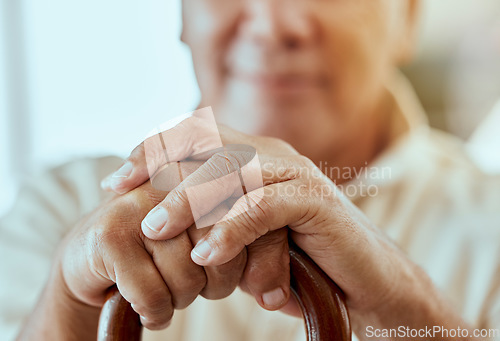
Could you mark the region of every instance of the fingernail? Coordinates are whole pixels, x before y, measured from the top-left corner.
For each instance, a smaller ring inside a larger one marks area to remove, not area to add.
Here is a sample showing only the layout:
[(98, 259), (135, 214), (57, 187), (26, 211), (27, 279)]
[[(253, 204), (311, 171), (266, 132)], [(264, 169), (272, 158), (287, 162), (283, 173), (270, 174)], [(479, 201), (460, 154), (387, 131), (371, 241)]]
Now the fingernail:
[(198, 244), (193, 250), (193, 253), (200, 258), (204, 260), (208, 259), (208, 258), (212, 252), (212, 248), (211, 247), (207, 241), (203, 241), (203, 242)]
[(125, 178), (129, 177), (133, 170), (133, 164), (130, 162), (128, 161), (112, 175), (112, 178)]
[(110, 188), (110, 177), (108, 176), (102, 180), (100, 184), (100, 185), (102, 189), (106, 189)]
[(156, 232), (160, 232), (161, 230), (167, 222), (168, 218), (168, 212), (162, 207), (158, 207), (152, 211), (147, 215), (143, 221), (144, 224), (150, 229)]
[(267, 292), (262, 295), (262, 299), (264, 304), (269, 307), (277, 307), (283, 304), (286, 297), (284, 292), (282, 288), (277, 288), (273, 290), (268, 292)]

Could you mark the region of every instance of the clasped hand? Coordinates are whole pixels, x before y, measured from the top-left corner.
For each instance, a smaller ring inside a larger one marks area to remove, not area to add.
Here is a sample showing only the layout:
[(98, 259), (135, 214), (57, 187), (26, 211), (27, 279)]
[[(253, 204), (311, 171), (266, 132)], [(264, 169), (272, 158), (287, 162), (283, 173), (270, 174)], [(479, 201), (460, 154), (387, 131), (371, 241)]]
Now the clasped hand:
[[(345, 291), (350, 309), (358, 311), (369, 311), (390, 295), (395, 278), (391, 272), (401, 254), (367, 218), (339, 192), (334, 183), (317, 168), (312, 161), (301, 155), (285, 142), (274, 138), (249, 136), (223, 126), (218, 127), (224, 145), (246, 145), (254, 147), (258, 154), (258, 167), (242, 153), (228, 148), (199, 156), (201, 144), (195, 143), (208, 138), (199, 117), (190, 117), (171, 129), (161, 133), (163, 141), (169, 141), (168, 146), (147, 140), (135, 149), (120, 170), (103, 181), (103, 187), (126, 196), (141, 188), (150, 194), (152, 190), (151, 184), (143, 184), (161, 167), (167, 147), (170, 162), (184, 160), (195, 155), (199, 166), (195, 169), (184, 162), (179, 172), (188, 175), (161, 200), (158, 196), (141, 207), (142, 215), (126, 215), (127, 219), (148, 214), (141, 222), (141, 233), (134, 227), (141, 243), (147, 246), (142, 258), (155, 257), (143, 260), (145, 264), (163, 264), (158, 267), (160, 273), (151, 277), (167, 283), (159, 294), (169, 298), (173, 291), (172, 308), (182, 307), (190, 303), (198, 293), (211, 298), (220, 298), (230, 293), (241, 276), (240, 286), (254, 296), (259, 304), (269, 310), (281, 309), (296, 315), (300, 314), (294, 301), (290, 300), (289, 277), (288, 235)], [(122, 293), (133, 305), (147, 326), (151, 327), (147, 300), (137, 307), (141, 297), (151, 291), (146, 290), (132, 294), (120, 285), (118, 277), (117, 282)], [(263, 179), (262, 186), (254, 186), (247, 181), (247, 193), (241, 193), (241, 182), (229, 177), (246, 164), (251, 165), (242, 173), (252, 180), (257, 174)], [(212, 276), (196, 281), (185, 274), (203, 270), (226, 274), (231, 280), (209, 283)], [(194, 224), (203, 214), (220, 211), (221, 205), (227, 208), (209, 228), (196, 229)], [(173, 248), (178, 254), (177, 259), (190, 266), (175, 266), (169, 271), (161, 270), (172, 261)], [(138, 278), (144, 278), (145, 274), (139, 273), (130, 278), (128, 285), (133, 287)], [(185, 300), (175, 299), (175, 293), (191, 291)], [(219, 295), (206, 295), (220, 285), (228, 289), (219, 289)], [(162, 321), (166, 308), (161, 308), (161, 314), (154, 315)], [(161, 252), (151, 252), (149, 245), (153, 246)], [(158, 290), (162, 285), (152, 285)], [(190, 191), (191, 187), (202, 190)], [(138, 257), (134, 262), (142, 262)]]
[[(310, 160), (296, 152), (289, 144), (274, 138), (249, 136), (223, 126), (218, 126), (224, 146), (237, 145), (250, 146), (257, 151), (257, 158), (244, 149), (230, 147), (203, 153), (196, 141), (206, 139), (203, 121), (196, 117), (192, 117), (162, 133), (162, 141), (171, 141), (167, 146), (146, 140), (133, 151), (122, 168), (103, 181), (103, 188), (120, 193), (82, 220), (66, 238), (60, 250), (58, 265), (68, 291), (74, 300), (97, 307), (103, 304), (107, 290), (116, 283), (119, 291), (141, 317), (142, 324), (149, 329), (161, 329), (167, 326), (175, 309), (186, 308), (199, 294), (212, 300), (227, 297), (238, 285), (254, 296), (259, 305), (269, 310), (280, 310), (300, 316), (298, 305), (290, 296), (288, 240), (289, 235), (344, 292), (352, 316), (371, 316), (382, 306), (389, 306), (388, 298), (399, 304), (403, 291), (396, 292), (394, 283), (413, 283), (408, 271), (412, 266), (402, 254), (337, 188)], [(167, 192), (156, 187), (149, 174), (159, 175), (167, 151), (170, 162), (190, 159), (179, 164), (180, 180)]]

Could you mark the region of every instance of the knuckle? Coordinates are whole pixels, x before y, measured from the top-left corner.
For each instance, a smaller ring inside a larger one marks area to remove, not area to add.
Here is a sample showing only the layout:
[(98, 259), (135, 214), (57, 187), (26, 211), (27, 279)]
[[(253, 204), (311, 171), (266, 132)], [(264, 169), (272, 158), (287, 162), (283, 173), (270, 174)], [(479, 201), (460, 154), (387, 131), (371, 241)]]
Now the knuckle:
[(200, 187), (208, 190), (217, 189), (217, 191), (222, 190), (227, 195), (231, 195), (239, 189), (241, 192), (241, 183), (237, 173), (240, 163), (236, 158), (230, 155), (225, 155), (221, 153), (217, 153), (212, 158), (208, 160), (204, 167), (203, 180), (209, 180), (204, 183), (205, 187)]
[(134, 308), (138, 314), (156, 319), (160, 319), (164, 317), (168, 318), (172, 316), (173, 312), (172, 300), (170, 294), (164, 293), (157, 290), (150, 293), (140, 302), (134, 304)]
[(144, 161), (145, 155), (145, 147), (144, 142), (142, 142), (132, 150), (132, 151), (127, 159), (127, 160), (131, 162), (135, 165), (139, 165)]
[(331, 205), (336, 205), (336, 201), (338, 197), (336, 186), (329, 181), (325, 181), (323, 178), (319, 177), (308, 178), (306, 185), (306, 190), (307, 196), (314, 200), (314, 202), (316, 205), (320, 202), (317, 200), (330, 204), (326, 207), (331, 207)]
[(139, 211), (144, 212), (144, 209), (150, 210), (156, 205), (160, 204), (164, 200), (166, 196), (166, 192), (156, 189), (152, 186), (148, 186), (147, 188), (141, 188), (141, 196), (142, 202), (138, 200), (134, 200), (133, 203), (140, 202), (142, 204), (137, 206)]
[(249, 205), (254, 208), (248, 210), (249, 215), (252, 220), (259, 225), (265, 224), (266, 221), (272, 220), (275, 214), (275, 210), (273, 209), (273, 205), (271, 201), (272, 200), (270, 196), (261, 195), (261, 193), (251, 192), (247, 197)]
[(255, 240), (269, 231), (267, 224), (269, 218), (270, 220), (270, 215), (267, 211), (267, 205), (263, 203), (264, 199), (253, 205), (252, 209), (246, 211), (245, 213), (241, 214), (242, 222), (238, 227), (239, 228), (244, 229), (245, 233), (244, 234), (248, 238), (247, 244)]
[(187, 306), (191, 301), (195, 299), (198, 294), (202, 291), (206, 284), (207, 280), (204, 272), (201, 268), (197, 268), (196, 271), (190, 271), (186, 272), (183, 276), (177, 276), (175, 282), (169, 283), (169, 287), (172, 297), (172, 301), (174, 308), (181, 309)]
[(101, 252), (104, 248), (102, 247), (100, 239), (96, 236), (94, 236), (88, 240), (89, 242), (86, 249), (86, 258), (89, 268), (95, 273), (105, 278), (108, 278), (114, 282), (116, 282), (116, 276), (114, 271), (108, 271), (104, 260)]
[(97, 247), (103, 250), (114, 248), (116, 244), (123, 240), (123, 231), (120, 231), (114, 228), (114, 223), (109, 223), (103, 222), (93, 227), (91, 232), (90, 239), (91, 243)]
[(240, 168), (241, 164), (239, 159), (234, 153), (228, 152), (216, 152), (211, 158), (208, 162), (210, 166), (211, 166), (213, 170), (218, 172), (218, 175), (223, 176), (231, 173), (235, 171)]
[(216, 180), (230, 173), (228, 171), (223, 161), (221, 161), (222, 156), (221, 158), (218, 154), (214, 155), (203, 165), (204, 173), (203, 175), (209, 179), (205, 180), (212, 181)]
[(272, 178), (276, 178), (281, 181), (292, 180), (301, 177), (309, 177), (310, 174), (315, 174), (318, 169), (314, 163), (308, 158), (302, 155), (292, 155), (283, 157), (277, 165), (271, 162), (264, 165), (264, 168), (267, 172), (265, 177), (270, 177), (272, 182)]
[(132, 218), (137, 221), (137, 216), (142, 214), (152, 209), (156, 205), (160, 203), (166, 197), (166, 192), (155, 188), (148, 183), (147, 184), (133, 190), (117, 198), (115, 204), (116, 204), (115, 209), (119, 210), (122, 216), (128, 219)]
[(285, 267), (281, 262), (276, 261), (262, 260), (262, 264), (256, 263), (249, 266), (244, 275), (244, 279), (247, 284), (254, 290), (261, 291), (266, 291), (269, 289), (280, 286), (284, 282), (286, 273)]
[(168, 209), (172, 207), (179, 208), (185, 207), (190, 205), (190, 204), (183, 186), (182, 188), (177, 187), (167, 195), (168, 200), (166, 200), (164, 204), (165, 204), (166, 208)]
[(202, 290), (201, 295), (206, 298), (211, 300), (224, 298), (230, 295), (238, 285), (241, 279), (246, 263), (246, 252), (240, 252), (240, 254), (228, 263), (218, 266), (206, 268), (207, 276), (208, 279), (207, 284)]
[(248, 227), (256, 230), (265, 223), (266, 217), (267, 216), (266, 211), (261, 203), (257, 203), (259, 204), (254, 204), (254, 209), (252, 210), (248, 210), (245, 215), (243, 213), (243, 217), (246, 221), (247, 228)]
[(194, 271), (190, 274), (184, 278), (182, 285), (179, 290), (184, 294), (193, 294), (191, 293), (197, 294), (201, 291), (206, 284), (206, 277), (202, 269), (197, 267), (197, 271)]
[(89, 268), (97, 272), (97, 274), (116, 282), (115, 267), (114, 269), (115, 260), (130, 257), (132, 257), (122, 251), (140, 240), (140, 233), (123, 224), (124, 228), (116, 228), (120, 225), (120, 221), (108, 217), (96, 223), (84, 234), (85, 242), (86, 258)]
[(266, 176), (267, 183), (271, 184), (275, 182), (274, 178), (278, 179), (278, 182), (292, 180), (298, 177), (299, 175), (300, 168), (295, 166), (294, 160), (287, 159), (282, 163), (276, 165), (273, 163), (269, 163), (265, 165), (266, 171), (267, 171)]
[(266, 137), (267, 141), (269, 144), (274, 146), (274, 147), (279, 149), (279, 150), (288, 154), (295, 154), (298, 152), (292, 146), (292, 145), (285, 141), (281, 139), (273, 137)]
[(118, 221), (123, 222), (124, 218), (129, 219), (135, 214), (141, 211), (146, 207), (150, 206), (153, 199), (151, 195), (154, 193), (148, 189), (150, 188), (140, 187), (142, 188), (137, 188), (129, 192), (114, 199), (113, 206), (109, 208), (114, 212), (110, 216), (113, 221)]
[(298, 155), (294, 156), (295, 161), (301, 169), (306, 169), (310, 170), (316, 168), (316, 166), (312, 160), (303, 155)]

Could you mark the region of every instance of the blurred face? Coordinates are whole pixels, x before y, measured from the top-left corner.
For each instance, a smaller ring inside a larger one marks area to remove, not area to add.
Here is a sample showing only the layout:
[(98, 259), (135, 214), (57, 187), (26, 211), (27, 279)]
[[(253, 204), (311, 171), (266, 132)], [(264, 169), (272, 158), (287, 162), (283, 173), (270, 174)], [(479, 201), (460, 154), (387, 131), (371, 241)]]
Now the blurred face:
[(195, 70), (202, 95), (202, 106), (212, 106), (220, 121), (248, 133), (279, 137), (289, 142), (302, 153), (312, 158), (345, 147), (366, 129), (373, 128), (375, 118), (384, 98), (384, 85), (393, 67), (403, 58), (410, 32), (409, 24), (410, 0), (183, 0), (184, 29), (182, 39), (191, 48)]

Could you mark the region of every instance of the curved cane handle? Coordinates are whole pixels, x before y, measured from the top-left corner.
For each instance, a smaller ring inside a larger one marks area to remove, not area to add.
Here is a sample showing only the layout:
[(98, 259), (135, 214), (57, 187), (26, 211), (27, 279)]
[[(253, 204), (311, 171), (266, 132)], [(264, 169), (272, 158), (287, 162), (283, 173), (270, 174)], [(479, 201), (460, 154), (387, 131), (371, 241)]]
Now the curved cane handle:
[(340, 288), (321, 270), (307, 254), (303, 251), (289, 238), (291, 275), (291, 288), (301, 308), (305, 322), (308, 341), (351, 341), (351, 330), (347, 307), (344, 294)]
[[(304, 316), (308, 341), (351, 341), (351, 331), (347, 308), (344, 295), (340, 288), (299, 248), (290, 240), (291, 289), (297, 300)], [(115, 286), (110, 292), (101, 313), (98, 336), (98, 341), (137, 341), (141, 339), (142, 328), (139, 317), (133, 310), (130, 305), (120, 294)]]
[(129, 303), (121, 295), (116, 286), (113, 286), (108, 293), (106, 301), (102, 308), (99, 323), (98, 334), (97, 341), (137, 341), (141, 340), (142, 328), (139, 315), (134, 311)]

